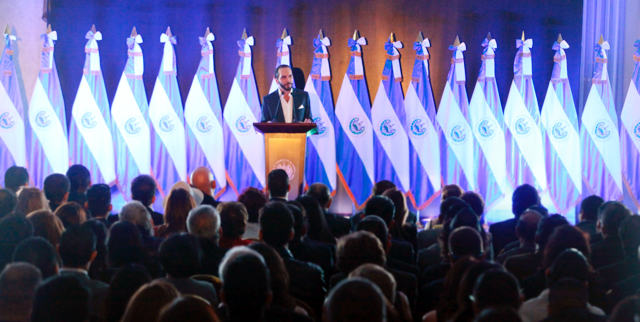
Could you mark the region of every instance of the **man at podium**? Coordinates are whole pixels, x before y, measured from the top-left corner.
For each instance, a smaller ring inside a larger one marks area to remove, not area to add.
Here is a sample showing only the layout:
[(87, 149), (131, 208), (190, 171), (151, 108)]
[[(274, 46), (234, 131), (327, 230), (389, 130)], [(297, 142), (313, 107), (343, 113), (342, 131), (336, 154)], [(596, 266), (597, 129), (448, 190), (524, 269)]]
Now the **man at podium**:
[(307, 92), (293, 88), (293, 78), (292, 69), (287, 65), (280, 65), (275, 70), (275, 78), (278, 85), (278, 90), (264, 97), (263, 96), (262, 117), (261, 122), (288, 123), (300, 123), (298, 122), (311, 123), (311, 118), (310, 99)]

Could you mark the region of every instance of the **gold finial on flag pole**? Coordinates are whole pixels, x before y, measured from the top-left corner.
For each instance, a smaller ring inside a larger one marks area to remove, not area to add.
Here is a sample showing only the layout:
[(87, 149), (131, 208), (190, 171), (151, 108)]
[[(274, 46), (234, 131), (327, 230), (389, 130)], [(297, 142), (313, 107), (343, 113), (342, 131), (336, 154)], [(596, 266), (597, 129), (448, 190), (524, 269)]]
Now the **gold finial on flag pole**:
[(281, 38), (283, 40), (289, 35), (286, 28), (284, 28)]
[(557, 40), (558, 45), (559, 44), (563, 41), (563, 39), (561, 35), (560, 33)]
[(91, 28), (91, 31), (95, 34), (97, 32), (96, 29), (95, 24), (93, 24)]
[(525, 34), (523, 30), (521, 39), (524, 43), (525, 39)]
[(396, 42), (396, 39), (394, 33), (391, 33), (389, 39), (390, 42), (392, 43)]
[(360, 35), (357, 29), (354, 32), (353, 36), (353, 40), (358, 40), (360, 37)]
[(172, 37), (172, 33), (171, 32), (170, 27), (167, 27), (166, 34), (169, 38)]
[(490, 40), (489, 41), (493, 39), (490, 32), (489, 32), (486, 38), (488, 39), (486, 40)]
[(324, 39), (325, 37), (322, 29), (320, 29), (318, 35), (318, 39)]
[(210, 33), (210, 29), (208, 26), (205, 32), (205, 37), (204, 35), (205, 39), (211, 32)]
[(461, 44), (458, 36), (457, 35), (453, 45), (455, 47), (459, 46)]
[(136, 37), (138, 34), (135, 26), (134, 26), (131, 33), (130, 37)]
[(248, 38), (246, 30), (246, 28), (244, 28), (243, 31), (241, 39), (244, 40), (246, 40)]
[(601, 45), (605, 42), (604, 41), (602, 33), (601, 36), (598, 42), (599, 45)]
[(52, 24), (48, 24), (47, 31), (46, 29), (46, 34), (50, 34), (52, 32), (51, 25)]
[(424, 37), (422, 31), (419, 31), (416, 41), (417, 42), (422, 43), (420, 42), (424, 41)]

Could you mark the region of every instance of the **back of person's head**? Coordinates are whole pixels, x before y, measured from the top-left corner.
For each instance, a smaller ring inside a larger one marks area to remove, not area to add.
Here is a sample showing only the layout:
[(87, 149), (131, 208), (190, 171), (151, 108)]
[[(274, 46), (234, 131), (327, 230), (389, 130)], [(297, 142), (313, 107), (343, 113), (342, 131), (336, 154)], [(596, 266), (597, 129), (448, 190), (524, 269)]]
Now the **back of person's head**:
[(79, 225), (83, 223), (87, 220), (87, 215), (85, 210), (82, 206), (77, 203), (73, 202), (69, 202), (64, 204), (57, 208), (54, 214), (60, 219), (64, 227), (67, 228), (73, 225)]
[(10, 321), (28, 320), (31, 310), (33, 299), (36, 289), (42, 281), (42, 277), (38, 268), (31, 264), (27, 263), (14, 263), (6, 266), (0, 273), (0, 319), (4, 321), (12, 320)]
[(547, 217), (549, 214), (549, 212), (547, 208), (540, 204), (539, 205), (535, 205), (528, 208), (524, 211), (535, 211), (537, 212), (544, 217)]
[(170, 283), (160, 280), (156, 280), (146, 284), (139, 288), (131, 298), (122, 317), (121, 322), (157, 322), (161, 311), (164, 306), (170, 303), (176, 298), (180, 296), (179, 291)]
[(475, 285), (473, 293), (474, 311), (478, 313), (487, 308), (508, 307), (518, 311), (522, 301), (517, 279), (509, 273), (501, 270), (490, 270), (483, 273), (478, 279)]
[(38, 236), (43, 238), (49, 241), (54, 247), (58, 245), (61, 236), (64, 230), (64, 227), (60, 219), (54, 215), (51, 211), (47, 210), (41, 210), (30, 213), (26, 218), (31, 222), (34, 230), (34, 236)]
[(459, 210), (451, 220), (449, 224), (451, 231), (457, 228), (464, 227), (470, 227), (478, 231), (482, 230), (478, 216), (475, 214), (471, 208), (464, 208)]
[(537, 190), (532, 186), (528, 184), (524, 184), (516, 188), (512, 196), (512, 212), (516, 218), (520, 216), (526, 209), (536, 205), (540, 205), (540, 198)]
[(110, 228), (107, 242), (109, 267), (118, 268), (127, 264), (136, 263), (144, 260), (145, 256), (146, 248), (144, 248), (141, 233), (137, 226), (130, 222), (126, 221), (121, 221), (116, 223)]
[(30, 263), (39, 269), (43, 279), (46, 279), (57, 274), (58, 270), (58, 258), (54, 248), (46, 239), (39, 237), (30, 237), (21, 242), (16, 248), (13, 255), (13, 263), (22, 262)]
[(290, 189), (289, 182), (289, 177), (286, 171), (282, 169), (275, 169), (268, 174), (267, 183), (267, 188), (271, 197), (285, 197)]
[(91, 175), (88, 169), (84, 166), (80, 164), (74, 164), (67, 170), (66, 175), (70, 182), (70, 191), (75, 192), (86, 190), (91, 184)]
[(189, 233), (199, 238), (211, 239), (217, 242), (219, 238), (220, 224), (220, 215), (216, 209), (209, 205), (201, 205), (190, 211), (187, 220), (187, 228)]
[(220, 270), (223, 275), (221, 276), (223, 283), (221, 297), (229, 309), (229, 314), (233, 319), (242, 320), (242, 317), (254, 317), (261, 314), (267, 305), (271, 295), (269, 275), (269, 272), (261, 256), (255, 253), (244, 253), (231, 259), (222, 262)]
[(458, 288), (457, 299), (457, 303), (460, 312), (466, 313), (467, 315), (474, 316), (473, 302), (471, 302), (470, 296), (472, 296), (478, 278), (485, 272), (493, 270), (505, 270), (502, 266), (496, 263), (487, 261), (480, 261), (470, 266), (463, 275)]
[(589, 258), (590, 254), (590, 246), (587, 234), (576, 227), (568, 225), (557, 228), (551, 236), (543, 254), (544, 259), (543, 262), (544, 267), (550, 267), (557, 257), (564, 251), (572, 248), (576, 249), (586, 257)]
[(609, 201), (604, 203), (599, 207), (598, 212), (598, 224), (602, 233), (607, 235), (614, 236), (618, 236), (620, 226), (623, 221), (632, 215), (631, 211), (622, 203), (617, 201)]
[(332, 289), (325, 302), (325, 307), (326, 321), (331, 322), (382, 322), (386, 321), (386, 306), (384, 296), (379, 287), (369, 280), (362, 278), (351, 278), (342, 281)]
[(463, 193), (460, 197), (460, 198), (468, 204), (476, 215), (480, 218), (484, 213), (485, 203), (482, 197), (479, 193), (472, 191), (468, 191)]
[(136, 264), (130, 264), (124, 266), (117, 271), (110, 282), (108, 290), (104, 300), (103, 306), (105, 314), (104, 318), (106, 322), (119, 322), (125, 312), (128, 302), (138, 289), (147, 283), (151, 282), (151, 278), (144, 267)]
[(38, 188), (32, 187), (24, 187), (18, 192), (17, 203), (15, 209), (15, 213), (25, 216), (34, 211), (43, 210), (49, 210), (50, 208), (48, 203), (45, 198), (43, 193)]
[(220, 263), (218, 271), (218, 275), (224, 284), (224, 276), (226, 275), (226, 271), (228, 267), (227, 263), (231, 262), (237, 258), (244, 255), (251, 255), (256, 257), (263, 261), (266, 266), (266, 263), (262, 256), (255, 250), (246, 246), (238, 246), (232, 248), (226, 252)]
[(361, 265), (369, 263), (384, 266), (386, 262), (386, 257), (383, 246), (378, 238), (368, 231), (358, 231), (342, 237), (338, 240), (337, 249), (337, 268), (346, 275)]
[[(457, 205), (464, 205), (468, 206), (468, 204), (458, 197), (450, 197), (446, 199), (443, 199), (440, 205), (439, 210), (440, 212), (438, 218), (439, 223), (442, 224), (446, 221), (452, 219), (452, 216), (451, 218), (447, 217), (447, 214), (449, 214), (449, 210), (452, 206)], [(452, 214), (455, 215), (455, 212)]]
[(5, 173), (4, 180), (4, 184), (5, 188), (14, 191), (12, 192), (17, 192), (22, 187), (28, 185), (29, 179), (29, 174), (26, 168), (14, 165), (8, 168)]
[(299, 203), (303, 208), (308, 227), (307, 237), (313, 240), (335, 244), (335, 239), (330, 230), (326, 220), (324, 211), (318, 201), (314, 198), (308, 195), (303, 195), (298, 197), (295, 201)]
[(369, 199), (366, 204), (364, 211), (365, 216), (369, 216), (374, 215), (379, 217), (383, 219), (387, 225), (389, 227), (394, 218), (395, 212), (395, 207), (391, 199), (387, 198), (389, 197), (378, 195), (380, 196), (374, 196)]
[(598, 218), (598, 210), (600, 206), (604, 203), (604, 200), (600, 197), (596, 195), (591, 195), (582, 200), (581, 204), (580, 209), (581, 220), (585, 220), (596, 221)]
[(259, 211), (268, 201), (267, 196), (260, 190), (256, 188), (252, 187), (248, 187), (238, 196), (237, 201), (243, 204), (247, 210), (248, 216), (248, 221), (252, 223), (258, 223), (259, 219)]
[(552, 285), (561, 279), (566, 278), (573, 278), (586, 283), (589, 277), (589, 264), (587, 258), (579, 251), (575, 249), (567, 249), (560, 254), (555, 260), (548, 271), (547, 275), (548, 285)]
[(31, 318), (31, 322), (83, 322), (89, 317), (91, 292), (75, 277), (71, 276), (59, 276), (48, 280), (37, 288), (34, 299)]
[(640, 227), (640, 216), (634, 215), (626, 219), (622, 222), (619, 229), (619, 233), (626, 256), (637, 257), (638, 251), (638, 247), (640, 247)]
[(625, 298), (619, 302), (614, 308), (610, 317), (609, 322), (634, 322), (640, 319), (640, 297), (636, 295)]
[(519, 238), (522, 238), (526, 241), (530, 242), (534, 242), (536, 233), (540, 222), (542, 220), (543, 216), (536, 211), (528, 209), (519, 217), (516, 227), (516, 232)]
[(152, 204), (155, 196), (156, 190), (156, 185), (155, 181), (151, 176), (147, 175), (140, 175), (133, 179), (131, 186), (131, 195), (132, 199), (141, 202), (143, 205), (148, 206)]
[(381, 195), (387, 190), (392, 188), (396, 188), (396, 185), (392, 182), (388, 180), (382, 180), (375, 183), (372, 189), (372, 196), (377, 196)]
[(405, 221), (408, 214), (408, 209), (405, 194), (401, 191), (396, 188), (391, 188), (383, 192), (382, 196), (386, 196), (391, 200), (394, 205), (395, 211), (394, 220), (400, 224), (404, 224)]
[(18, 202), (16, 194), (10, 190), (6, 189), (0, 189), (0, 219), (13, 212)]
[(95, 255), (96, 247), (96, 235), (90, 228), (79, 225), (73, 225), (66, 229), (62, 235), (58, 248), (58, 252), (62, 261), (63, 267), (76, 268), (80, 268), (85, 266), (92, 260)]
[(293, 231), (294, 229), (294, 235), (293, 240), (300, 240), (306, 232), (305, 228), (307, 227), (307, 222), (305, 214), (302, 209), (304, 208), (299, 202), (295, 201), (287, 201), (286, 204), (291, 213), (294, 220)]
[(447, 321), (452, 319), (459, 309), (457, 298), (458, 298), (458, 294), (462, 280), (467, 271), (471, 267), (480, 261), (474, 257), (470, 256), (465, 256), (452, 263), (451, 267), (446, 274), (444, 280), (444, 290), (440, 297), (440, 302), (437, 308), (437, 315), (439, 320)]
[(463, 189), (459, 186), (455, 184), (449, 184), (451, 185), (446, 185), (442, 188), (442, 192), (441, 199), (442, 201), (446, 200), (451, 197), (455, 197), (459, 198), (461, 197), (463, 193)]
[(28, 238), (33, 236), (33, 226), (27, 219), (21, 216), (12, 215), (2, 218), (0, 221), (0, 268), (3, 268), (6, 264), (11, 262), (15, 248), (17, 247), (19, 243)]
[(182, 233), (173, 235), (161, 243), (159, 251), (159, 259), (166, 272), (173, 278), (188, 278), (198, 273), (201, 264), (202, 254), (202, 250), (199, 244), (198, 238), (192, 235)]
[(308, 187), (310, 188), (306, 191), (306, 195), (314, 198), (320, 205), (324, 209), (328, 208), (329, 203), (331, 200), (331, 195), (330, 188), (326, 185), (322, 183), (314, 183)]
[(218, 322), (219, 320), (210, 303), (199, 296), (191, 295), (186, 295), (175, 299), (169, 304), (162, 309), (158, 322)]
[(264, 260), (269, 273), (270, 282), (270, 286), (273, 296), (272, 303), (270, 304), (287, 309), (295, 309), (296, 304), (294, 299), (289, 293), (290, 278), (283, 261), (279, 254), (274, 249), (268, 245), (263, 243), (253, 243), (247, 246), (247, 247), (257, 252)]
[(385, 297), (390, 303), (395, 303), (396, 293), (396, 287), (397, 285), (395, 279), (392, 274), (391, 274), (383, 268), (375, 264), (363, 264), (351, 272), (348, 276), (350, 279), (358, 277), (366, 279), (378, 286)]
[(63, 202), (65, 197), (70, 191), (70, 181), (64, 174), (55, 173), (50, 175), (44, 180), (43, 189), (45, 196), (49, 201), (51, 203), (59, 204)]
[(263, 241), (273, 247), (280, 247), (286, 245), (291, 239), (294, 232), (293, 229), (294, 221), (293, 216), (286, 204), (279, 202), (269, 202), (260, 210), (260, 236)]
[(558, 214), (554, 214), (547, 217), (542, 218), (540, 221), (536, 232), (535, 241), (538, 246), (538, 251), (543, 252), (546, 247), (548, 243), (549, 239), (557, 227), (569, 225), (569, 223), (564, 216)]
[(111, 209), (111, 190), (109, 186), (105, 184), (93, 184), (87, 191), (87, 205), (92, 217), (97, 217), (108, 216)]
[(522, 320), (520, 316), (517, 311), (512, 308), (504, 307), (498, 308), (491, 308), (483, 310), (474, 320), (474, 322), (521, 322)]
[(140, 201), (134, 200), (125, 204), (118, 215), (119, 221), (126, 221), (130, 222), (148, 232), (151, 234), (153, 229), (153, 224), (152, 220), (151, 215), (145, 206)]
[(177, 231), (186, 231), (186, 219), (189, 212), (190, 211), (197, 206), (191, 194), (186, 189), (178, 188), (171, 191), (166, 200), (164, 219), (167, 225)]
[(450, 257), (455, 261), (466, 256), (471, 256), (482, 259), (484, 255), (483, 242), (481, 235), (476, 229), (469, 227), (460, 227), (453, 230), (449, 236), (448, 247), (449, 247)]
[(229, 238), (241, 238), (245, 231), (248, 219), (248, 215), (246, 207), (242, 203), (236, 202), (223, 202), (216, 207), (220, 217), (220, 225), (222, 229), (222, 236)]
[(586, 309), (588, 304), (588, 288), (584, 282), (571, 278), (565, 278), (559, 280), (550, 286), (548, 300), (549, 302), (548, 307), (549, 315), (555, 314), (567, 309)]
[(386, 224), (380, 217), (376, 216), (368, 216), (359, 222), (356, 227), (356, 231), (367, 231), (371, 233), (377, 237), (383, 247), (386, 248), (389, 240), (389, 232)]

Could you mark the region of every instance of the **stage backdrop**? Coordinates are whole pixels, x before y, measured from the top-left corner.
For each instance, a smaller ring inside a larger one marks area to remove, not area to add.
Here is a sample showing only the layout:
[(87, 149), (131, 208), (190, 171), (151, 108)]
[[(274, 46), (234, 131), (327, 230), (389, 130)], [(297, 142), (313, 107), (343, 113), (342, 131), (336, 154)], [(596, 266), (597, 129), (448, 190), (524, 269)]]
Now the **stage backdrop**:
[(448, 49), (457, 35), (468, 45), (464, 53), (467, 76), (467, 88), (470, 98), (481, 64), (482, 42), (489, 31), (497, 41), (496, 62), (496, 78), (503, 106), (513, 77), (513, 61), (517, 50), (515, 42), (525, 30), (526, 38), (532, 38), (533, 78), (541, 107), (552, 71), (554, 50), (550, 49), (560, 32), (571, 47), (567, 51), (569, 78), (577, 104), (583, 4), (582, 0), (475, 0), (426, 1), (422, 0), (307, 0), (285, 1), (242, 0), (224, 1), (198, 0), (183, 1), (152, 0), (50, 0), (48, 20), (59, 35), (56, 45), (56, 60), (67, 109), (67, 117), (71, 118), (71, 107), (81, 78), (84, 59), (85, 35), (93, 23), (104, 38), (99, 43), (101, 62), (110, 104), (126, 61), (126, 41), (134, 25), (145, 41), (141, 45), (144, 55), (144, 81), (149, 98), (160, 66), (163, 51), (159, 36), (170, 26), (173, 34), (177, 36), (176, 54), (178, 79), (183, 104), (199, 62), (199, 37), (203, 37), (208, 26), (214, 34), (215, 65), (222, 103), (226, 102), (237, 67), (238, 49), (236, 42), (241, 36), (243, 28), (257, 40), (253, 50), (253, 65), (261, 97), (268, 93), (276, 60), (276, 42), (286, 27), (294, 40), (290, 47), (293, 67), (299, 68), (295, 86), (302, 88), (311, 68), (313, 51), (312, 40), (321, 28), (333, 44), (329, 48), (331, 68), (333, 77), (332, 85), (334, 102), (350, 59), (347, 42), (356, 28), (369, 44), (363, 47), (364, 66), (370, 94), (375, 95), (385, 60), (384, 43), (392, 31), (405, 47), (400, 49), (404, 92), (410, 83), (414, 57), (413, 43), (419, 30), (431, 41), (431, 76), (436, 102), (440, 101), (450, 64), (451, 53)]

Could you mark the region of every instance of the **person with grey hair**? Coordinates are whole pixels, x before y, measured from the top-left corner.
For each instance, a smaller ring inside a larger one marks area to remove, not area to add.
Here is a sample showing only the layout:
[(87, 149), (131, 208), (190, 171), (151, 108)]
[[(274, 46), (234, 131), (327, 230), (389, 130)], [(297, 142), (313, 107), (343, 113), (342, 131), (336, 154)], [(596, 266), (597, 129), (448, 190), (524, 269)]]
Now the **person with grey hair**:
[(42, 279), (39, 269), (31, 264), (27, 263), (16, 263), (12, 264), (8, 264), (0, 274), (0, 321), (29, 321), (31, 313), (31, 309), (34, 296), (36, 289), (40, 284)]
[(350, 278), (341, 282), (332, 290), (324, 304), (325, 314), (325, 320), (329, 322), (345, 321), (352, 322), (383, 322), (387, 321), (387, 314), (385, 302), (385, 298), (379, 287), (367, 279), (357, 277), (355, 278)]
[(220, 220), (220, 216), (216, 209), (209, 205), (200, 205), (189, 212), (187, 219), (187, 229), (190, 234), (198, 237), (203, 253), (201, 268), (201, 273), (204, 274), (218, 276), (218, 270), (222, 259), (228, 250), (219, 246), (219, 240), (221, 233)]
[(120, 221), (127, 221), (136, 225), (140, 231), (145, 246), (149, 251), (153, 255), (157, 254), (160, 245), (164, 239), (153, 236), (153, 229), (154, 223), (150, 214), (146, 206), (145, 206), (139, 201), (134, 200), (125, 204), (118, 215)]
[(244, 255), (251, 255), (256, 256), (266, 265), (262, 256), (256, 251), (246, 246), (239, 246), (231, 249), (226, 253), (221, 262), (219, 268), (219, 277), (224, 284), (224, 277), (228, 268), (228, 264), (235, 260), (237, 258)]

